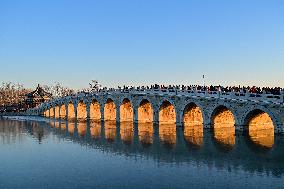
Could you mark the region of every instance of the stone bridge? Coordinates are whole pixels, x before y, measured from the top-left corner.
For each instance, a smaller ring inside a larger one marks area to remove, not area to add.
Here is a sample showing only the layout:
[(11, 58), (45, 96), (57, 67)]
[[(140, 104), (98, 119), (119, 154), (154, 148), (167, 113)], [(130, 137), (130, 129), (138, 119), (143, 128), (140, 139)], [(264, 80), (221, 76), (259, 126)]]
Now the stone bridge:
[(284, 133), (284, 94), (282, 90), (281, 95), (261, 94), (244, 93), (234, 92), (218, 92), (190, 90), (189, 91), (164, 89), (131, 90), (113, 89), (111, 90), (100, 90), (100, 92), (87, 93), (82, 93), (72, 96), (68, 96), (51, 100), (27, 111), (28, 115), (38, 115), (60, 119), (76, 120), (77, 121), (91, 120), (144, 123), (150, 122), (161, 125), (169, 125), (189, 127), (203, 126), (205, 128), (233, 128), (234, 131), (246, 131), (253, 132), (270, 129), (274, 133)]

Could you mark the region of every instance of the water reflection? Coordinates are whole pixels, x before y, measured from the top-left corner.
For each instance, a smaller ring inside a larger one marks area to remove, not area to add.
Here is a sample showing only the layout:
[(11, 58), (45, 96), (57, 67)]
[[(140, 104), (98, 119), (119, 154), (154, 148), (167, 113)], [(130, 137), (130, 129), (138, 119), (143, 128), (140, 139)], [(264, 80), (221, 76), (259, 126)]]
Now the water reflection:
[(105, 133), (105, 137), (108, 142), (114, 142), (116, 137), (116, 122), (114, 121), (105, 121), (104, 123)]
[(148, 146), (146, 145), (150, 145), (153, 144), (154, 138), (154, 132), (153, 123), (143, 123), (139, 122), (138, 125), (138, 134), (139, 140), (142, 144)]
[(101, 136), (101, 122), (99, 121), (95, 121), (97, 122), (91, 122), (90, 125), (90, 131), (91, 137), (95, 139), (99, 139)]
[(159, 124), (159, 135), (161, 142), (167, 145), (172, 146), (176, 144), (176, 125), (174, 124)]
[(184, 128), (184, 137), (187, 142), (196, 146), (202, 146), (203, 144), (203, 125), (198, 124), (196, 125), (192, 124), (190, 125), (185, 125)]
[(67, 129), (67, 125), (66, 122), (61, 122), (60, 128), (63, 132), (64, 131)]
[(255, 144), (265, 148), (272, 148), (274, 144), (274, 130), (272, 129), (256, 129), (250, 128), (249, 131), (249, 136), (253, 143), (255, 143)]
[(126, 144), (131, 144), (133, 140), (134, 136), (134, 123), (132, 122), (121, 122), (120, 125), (120, 136), (122, 141)]
[[(75, 123), (62, 121), (62, 122), (47, 119), (47, 123), (41, 122), (0, 121), (0, 144), (6, 144), (21, 143), (27, 140), (27, 134), (33, 137), (39, 143), (45, 140), (52, 140), (48, 138), (51, 134), (61, 138), (65, 138), (81, 145), (86, 145), (104, 151), (129, 155), (129, 154), (140, 155), (150, 157), (156, 161), (176, 163), (183, 162), (193, 162), (202, 163), (209, 166), (213, 165), (221, 169), (228, 167), (232, 169), (240, 169), (251, 172), (268, 172), (278, 176), (284, 174), (284, 148), (283, 137), (279, 136), (272, 137), (266, 130), (258, 130), (250, 133), (250, 138), (245, 135), (241, 135), (235, 136), (235, 130), (231, 127), (215, 127), (213, 133), (203, 129), (203, 125), (187, 126), (182, 129), (176, 129), (175, 124), (154, 126), (153, 123), (139, 123), (136, 125), (131, 122), (118, 125), (114, 122), (104, 122), (106, 123), (97, 122)], [(265, 147), (270, 150), (264, 152), (257, 146), (250, 145), (251, 141)], [(222, 151), (225, 153), (220, 153), (220, 147), (226, 146), (228, 150)], [(189, 149), (198, 146), (194, 153)], [(167, 151), (169, 145), (172, 151)], [(63, 130), (67, 130), (68, 127), (68, 132), (60, 132)], [(163, 145), (158, 145), (160, 141)], [(133, 129), (137, 126), (137, 130)], [(160, 134), (157, 135), (156, 131)]]
[(78, 132), (79, 136), (84, 136), (86, 134), (87, 124), (86, 122), (81, 122), (77, 123)]
[(252, 113), (253, 115), (249, 121), (248, 126), (248, 133), (252, 141), (257, 145), (261, 146), (265, 148), (270, 148), (273, 146), (274, 142), (274, 127), (273, 122), (269, 115), (267, 113), (260, 111), (256, 111)]
[(214, 138), (216, 141), (218, 143), (224, 146), (225, 147), (232, 148), (235, 144), (235, 127), (233, 126), (223, 125), (219, 125), (214, 127)]
[(73, 135), (75, 130), (75, 123), (74, 122), (70, 122), (69, 124), (68, 122), (68, 132)]

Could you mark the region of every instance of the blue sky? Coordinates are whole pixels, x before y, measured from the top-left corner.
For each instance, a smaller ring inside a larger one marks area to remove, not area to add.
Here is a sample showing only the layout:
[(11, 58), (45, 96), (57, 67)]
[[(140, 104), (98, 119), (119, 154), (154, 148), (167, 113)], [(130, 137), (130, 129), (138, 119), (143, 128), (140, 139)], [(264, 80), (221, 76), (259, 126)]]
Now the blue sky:
[(67, 86), (76, 88), (87, 87), (90, 79), (97, 79), (105, 86), (155, 84), (203, 84), (202, 75), (206, 74), (206, 84), (239, 85), (279, 86), (284, 87), (284, 1), (268, 0), (125, 0), (24, 0), (0, 0), (0, 81), (10, 81), (23, 83), (28, 87), (34, 87), (37, 83), (46, 84), (52, 84), (57, 81)]

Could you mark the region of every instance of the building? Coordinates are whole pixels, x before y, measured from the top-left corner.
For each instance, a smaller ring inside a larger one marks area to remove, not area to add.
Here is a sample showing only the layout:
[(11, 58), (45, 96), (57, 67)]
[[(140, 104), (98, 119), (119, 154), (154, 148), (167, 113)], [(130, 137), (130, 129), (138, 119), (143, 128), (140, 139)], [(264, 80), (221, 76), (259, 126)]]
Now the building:
[(45, 91), (44, 90), (39, 84), (35, 90), (25, 95), (25, 109), (32, 108), (36, 107), (42, 103), (43, 103), (49, 100), (52, 96), (53, 95)]

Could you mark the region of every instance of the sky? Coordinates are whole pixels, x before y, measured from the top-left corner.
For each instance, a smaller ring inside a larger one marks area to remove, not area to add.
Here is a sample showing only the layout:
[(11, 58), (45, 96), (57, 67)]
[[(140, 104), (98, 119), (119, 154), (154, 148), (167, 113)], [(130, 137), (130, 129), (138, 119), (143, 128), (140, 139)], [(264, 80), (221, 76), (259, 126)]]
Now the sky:
[[(177, 84), (191, 84), (236, 85), (279, 86), (284, 88), (284, 0), (150, 0), (8, 0), (0, 0), (0, 83), (9, 81), (22, 83), (27, 87), (34, 88), (38, 83), (51, 85), (59, 81), (62, 85), (78, 89), (88, 87), (89, 80), (96, 79), (104, 86), (113, 87), (124, 85)], [(205, 75), (204, 81), (201, 75)]]

